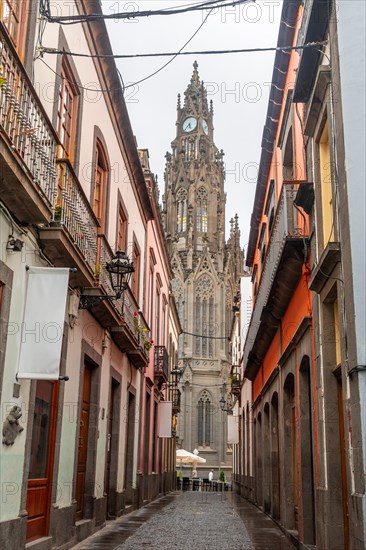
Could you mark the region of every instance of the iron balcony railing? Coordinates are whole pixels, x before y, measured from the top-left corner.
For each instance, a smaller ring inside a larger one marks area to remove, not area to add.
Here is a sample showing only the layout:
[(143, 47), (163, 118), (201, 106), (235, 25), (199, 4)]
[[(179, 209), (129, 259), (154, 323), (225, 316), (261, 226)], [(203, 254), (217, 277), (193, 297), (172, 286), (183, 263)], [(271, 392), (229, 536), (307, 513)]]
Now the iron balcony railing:
[(54, 221), (62, 223), (67, 229), (75, 245), (82, 254), (85, 260), (95, 274), (96, 269), (97, 249), (97, 229), (99, 225), (94, 213), (88, 200), (69, 161), (65, 160), (57, 160), (57, 183), (59, 191), (59, 195), (57, 199), (57, 205), (54, 210)]
[(164, 346), (155, 346), (154, 359), (155, 359), (154, 366), (154, 374), (156, 378), (162, 382), (168, 382), (169, 364), (169, 358), (167, 350)]
[(259, 285), (244, 346), (243, 359), (243, 364), (246, 365), (248, 357), (256, 337), (260, 324), (262, 312), (266, 305), (281, 257), (283, 250), (288, 239), (305, 239), (308, 235), (308, 227), (298, 210), (294, 207), (294, 202), (299, 186), (298, 182), (284, 182), (282, 189), (269, 241), (264, 264), (259, 283)]
[[(139, 345), (147, 352), (149, 347), (146, 343), (150, 341), (150, 330), (130, 287), (123, 292), (121, 299), (111, 302), (115, 309), (127, 326)], [(99, 260), (96, 267), (97, 278), (100, 285), (106, 294), (113, 295), (114, 291), (112, 287), (109, 274), (106, 268), (106, 264), (112, 260), (113, 252), (105, 236), (99, 236)]]
[(33, 86), (11, 41), (4, 27), (0, 21), (0, 126), (12, 147), (29, 173), (34, 183), (38, 188), (40, 193), (49, 205), (53, 206), (56, 196), (56, 159), (57, 137)]

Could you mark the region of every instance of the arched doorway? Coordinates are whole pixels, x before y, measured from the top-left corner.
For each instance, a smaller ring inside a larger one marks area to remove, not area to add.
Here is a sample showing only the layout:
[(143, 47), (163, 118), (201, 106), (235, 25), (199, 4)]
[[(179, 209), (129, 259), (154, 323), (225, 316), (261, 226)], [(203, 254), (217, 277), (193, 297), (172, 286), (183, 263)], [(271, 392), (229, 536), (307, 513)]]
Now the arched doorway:
[(264, 407), (263, 422), (263, 503), (265, 512), (270, 512), (271, 506), (271, 466), (270, 443), (270, 414), (269, 403), (267, 402)]
[(280, 518), (280, 482), (279, 459), (279, 441), (278, 418), (278, 395), (276, 391), (272, 396), (271, 405), (271, 463), (272, 483), (271, 487), (272, 491), (272, 514), (273, 518), (278, 519)]
[(308, 356), (304, 356), (301, 362), (299, 372), (299, 391), (300, 413), (299, 417), (300, 429), (301, 482), (302, 514), (302, 534), (304, 543), (312, 545), (316, 543), (315, 506), (314, 479), (314, 462), (313, 458), (312, 433), (313, 431), (312, 414), (311, 381), (310, 360)]
[(284, 479), (286, 480), (285, 487), (285, 526), (289, 529), (293, 529), (298, 530), (298, 490), (297, 467), (296, 429), (295, 389), (295, 380), (294, 376), (291, 372), (286, 378), (284, 386), (284, 405), (283, 409), (284, 417)]

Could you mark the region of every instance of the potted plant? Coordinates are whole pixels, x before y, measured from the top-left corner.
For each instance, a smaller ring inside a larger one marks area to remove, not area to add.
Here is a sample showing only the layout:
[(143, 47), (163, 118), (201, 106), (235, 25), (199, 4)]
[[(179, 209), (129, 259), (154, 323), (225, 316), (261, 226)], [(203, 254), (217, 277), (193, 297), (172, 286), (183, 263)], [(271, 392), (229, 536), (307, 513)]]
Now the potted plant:
[(62, 220), (62, 207), (63, 206), (59, 205), (55, 207), (54, 212), (54, 221), (58, 221), (58, 222)]

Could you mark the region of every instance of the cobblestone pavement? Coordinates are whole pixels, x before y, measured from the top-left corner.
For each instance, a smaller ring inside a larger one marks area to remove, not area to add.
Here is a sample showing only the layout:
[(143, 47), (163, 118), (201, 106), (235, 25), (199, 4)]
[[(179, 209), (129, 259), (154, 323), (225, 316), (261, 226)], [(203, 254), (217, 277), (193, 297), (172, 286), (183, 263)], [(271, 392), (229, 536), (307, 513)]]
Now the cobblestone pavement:
[(75, 546), (73, 550), (141, 550), (145, 549), (174, 550), (294, 550), (294, 546), (269, 518), (255, 507), (232, 493), (190, 492), (176, 492), (160, 499), (126, 516), (108, 523), (107, 527)]

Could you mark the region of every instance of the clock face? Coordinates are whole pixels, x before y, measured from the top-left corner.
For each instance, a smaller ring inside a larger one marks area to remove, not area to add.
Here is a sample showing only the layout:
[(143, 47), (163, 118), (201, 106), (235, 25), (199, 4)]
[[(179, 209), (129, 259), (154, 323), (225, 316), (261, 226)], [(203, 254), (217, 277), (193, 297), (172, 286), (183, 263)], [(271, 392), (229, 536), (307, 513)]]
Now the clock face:
[(203, 130), (207, 136), (207, 133), (208, 135), (209, 129), (208, 124), (206, 120), (204, 120), (202, 122), (202, 126)]
[(196, 129), (197, 125), (197, 121), (196, 118), (192, 117), (188, 117), (183, 123), (183, 125), (182, 127), (184, 132), (190, 132)]

